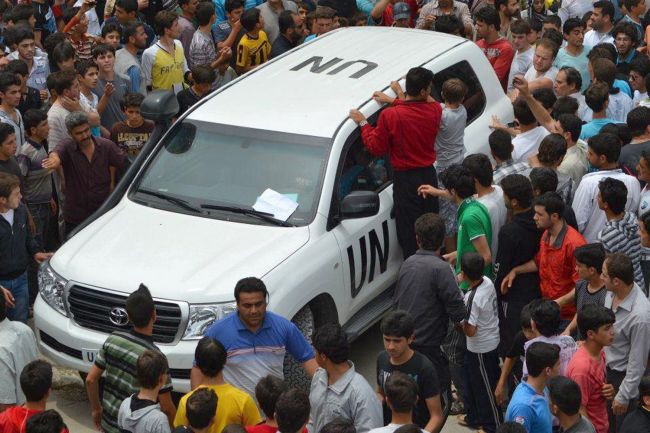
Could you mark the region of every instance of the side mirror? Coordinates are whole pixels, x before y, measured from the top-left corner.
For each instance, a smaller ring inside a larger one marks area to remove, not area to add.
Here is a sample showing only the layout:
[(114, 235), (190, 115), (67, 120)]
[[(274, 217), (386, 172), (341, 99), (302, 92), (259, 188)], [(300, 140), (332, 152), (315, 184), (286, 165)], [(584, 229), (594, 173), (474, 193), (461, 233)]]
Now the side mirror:
[(380, 206), (380, 202), (378, 194), (372, 191), (353, 191), (346, 196), (343, 200), (340, 207), (340, 214), (341, 220), (348, 219), (355, 219), (368, 217), (376, 215), (379, 211)]
[(179, 106), (176, 96), (172, 91), (164, 90), (155, 90), (146, 96), (141, 106), (141, 113), (144, 118), (153, 121), (157, 124), (161, 124), (162, 123), (168, 125), (171, 123), (171, 119), (176, 116), (179, 110)]

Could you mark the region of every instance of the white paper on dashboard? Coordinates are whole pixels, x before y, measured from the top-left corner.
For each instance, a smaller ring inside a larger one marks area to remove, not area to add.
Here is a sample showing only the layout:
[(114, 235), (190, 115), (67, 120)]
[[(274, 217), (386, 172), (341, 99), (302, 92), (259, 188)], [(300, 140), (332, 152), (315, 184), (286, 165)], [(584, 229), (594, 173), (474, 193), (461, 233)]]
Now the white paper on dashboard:
[(256, 211), (272, 214), (274, 218), (285, 221), (294, 213), (298, 206), (298, 203), (290, 198), (274, 190), (267, 188), (260, 197), (258, 197), (253, 207)]

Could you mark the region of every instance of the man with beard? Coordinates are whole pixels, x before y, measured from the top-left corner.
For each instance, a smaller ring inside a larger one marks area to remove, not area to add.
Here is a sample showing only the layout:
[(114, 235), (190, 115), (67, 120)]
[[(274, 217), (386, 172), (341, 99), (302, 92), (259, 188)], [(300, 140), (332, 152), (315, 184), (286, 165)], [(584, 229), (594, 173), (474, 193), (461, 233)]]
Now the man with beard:
[(601, 43), (609, 43), (614, 44), (614, 38), (610, 33), (613, 28), (614, 11), (614, 7), (612, 3), (606, 0), (601, 0), (593, 4), (592, 23), (592, 29), (585, 34), (584, 39), (584, 46), (593, 47)]
[(462, 22), (465, 29), (465, 34), (473, 34), (473, 21), (467, 4), (460, 1), (452, 0), (434, 0), (422, 7), (416, 23), (416, 28), (430, 30), (434, 30), (436, 18), (445, 15), (454, 15)]
[(495, 7), (499, 13), (500, 21), (500, 26), (499, 35), (507, 39), (512, 43), (512, 34), (510, 31), (510, 25), (513, 19), (517, 17), (520, 11), (519, 6), (518, 0), (495, 0)]
[(271, 51), (270, 58), (274, 58), (290, 50), (296, 46), (300, 40), (303, 34), (303, 20), (298, 13), (286, 10), (282, 12), (279, 17), (278, 22), (280, 34), (278, 36), (273, 42)]
[(147, 40), (147, 35), (144, 27), (144, 23), (133, 21), (125, 26), (123, 36), (126, 42), (124, 46), (116, 52), (115, 59), (114, 69), (116, 73), (128, 76), (131, 82), (130, 92), (139, 93), (146, 94), (145, 82), (142, 67), (137, 55), (138, 51), (146, 48)]
[(499, 35), (500, 27), (500, 17), (496, 10), (488, 6), (485, 6), (477, 12), (476, 17), (477, 44), (486, 56), (493, 68), (505, 92), (507, 85), (507, 81), (511, 64), (514, 56), (514, 50), (509, 41)]

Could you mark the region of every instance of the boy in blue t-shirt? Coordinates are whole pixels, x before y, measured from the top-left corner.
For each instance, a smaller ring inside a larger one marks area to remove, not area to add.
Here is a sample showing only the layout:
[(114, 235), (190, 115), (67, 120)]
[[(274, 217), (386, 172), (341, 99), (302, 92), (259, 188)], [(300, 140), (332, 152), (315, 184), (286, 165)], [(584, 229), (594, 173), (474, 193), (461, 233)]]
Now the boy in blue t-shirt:
[(549, 407), (548, 392), (546, 385), (549, 378), (559, 375), (560, 361), (560, 350), (558, 346), (542, 342), (535, 342), (528, 349), (526, 353), (526, 361), (529, 376), (517, 386), (506, 411), (505, 421), (513, 421), (524, 426), (528, 433), (552, 433), (552, 418)]

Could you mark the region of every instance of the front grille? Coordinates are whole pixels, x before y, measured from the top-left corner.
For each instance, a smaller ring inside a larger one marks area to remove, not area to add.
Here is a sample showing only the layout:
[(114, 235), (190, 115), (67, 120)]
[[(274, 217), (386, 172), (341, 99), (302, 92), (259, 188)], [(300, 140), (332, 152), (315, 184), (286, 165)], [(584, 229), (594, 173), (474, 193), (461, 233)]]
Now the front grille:
[(42, 331), (40, 331), (40, 336), (41, 342), (53, 349), (57, 351), (78, 359), (83, 359), (82, 351), (67, 346), (61, 343), (49, 335)]
[[(122, 330), (128, 330), (131, 326), (116, 326), (109, 319), (109, 312), (116, 307), (125, 308), (126, 296), (116, 294), (73, 285), (69, 289), (68, 304), (73, 318), (78, 325), (90, 329), (106, 333)], [(156, 343), (172, 343), (178, 334), (182, 319), (181, 309), (177, 303), (155, 301), (156, 314), (157, 318), (153, 328), (153, 338)]]

